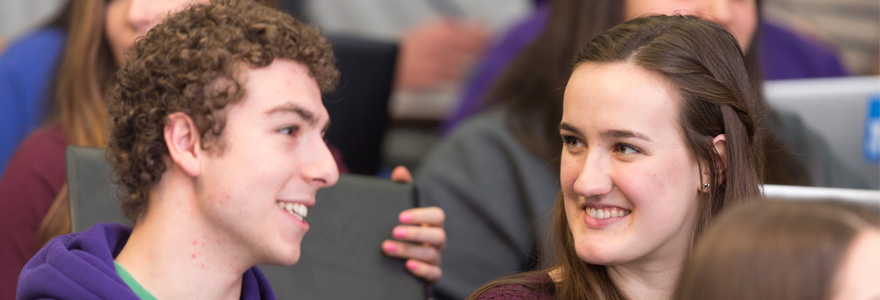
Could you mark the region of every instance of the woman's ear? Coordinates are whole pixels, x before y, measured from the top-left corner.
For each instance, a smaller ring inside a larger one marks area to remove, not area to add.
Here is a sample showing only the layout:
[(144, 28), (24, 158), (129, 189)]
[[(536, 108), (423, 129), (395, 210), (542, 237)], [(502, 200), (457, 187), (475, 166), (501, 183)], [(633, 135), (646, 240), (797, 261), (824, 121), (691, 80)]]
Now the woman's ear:
[(712, 139), (713, 146), (718, 156), (716, 161), (719, 165), (715, 167), (720, 171), (718, 175), (719, 175), (718, 182), (716, 182), (716, 185), (724, 181), (725, 179), (726, 170), (728, 166), (728, 162), (726, 140), (726, 134), (719, 134)]
[(164, 138), (172, 163), (177, 166), (190, 176), (194, 177), (198, 176), (200, 172), (199, 157), (201, 148), (198, 131), (194, 123), (190, 117), (181, 112), (176, 112), (168, 115), (164, 130)]

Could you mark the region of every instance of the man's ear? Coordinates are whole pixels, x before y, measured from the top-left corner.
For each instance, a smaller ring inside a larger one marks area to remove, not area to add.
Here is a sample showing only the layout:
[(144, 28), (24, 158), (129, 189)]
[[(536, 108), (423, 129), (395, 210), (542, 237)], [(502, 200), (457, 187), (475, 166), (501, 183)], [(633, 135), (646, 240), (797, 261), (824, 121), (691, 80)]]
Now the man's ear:
[(719, 170), (717, 181), (718, 180), (715, 184), (719, 184), (725, 180), (725, 176), (728, 165), (728, 161), (726, 141), (726, 134), (719, 134), (712, 139), (713, 146), (718, 156), (716, 161), (719, 165), (715, 167)]
[(189, 175), (195, 177), (200, 174), (199, 156), (201, 148), (200, 143), (200, 137), (197, 129), (191, 118), (182, 112), (176, 112), (169, 115), (164, 130), (164, 138), (172, 163), (178, 166)]

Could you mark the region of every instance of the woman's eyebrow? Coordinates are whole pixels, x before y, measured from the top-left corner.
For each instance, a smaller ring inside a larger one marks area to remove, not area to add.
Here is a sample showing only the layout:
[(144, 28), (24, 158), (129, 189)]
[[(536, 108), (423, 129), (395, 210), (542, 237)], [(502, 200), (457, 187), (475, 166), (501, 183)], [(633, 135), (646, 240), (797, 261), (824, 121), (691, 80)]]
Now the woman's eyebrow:
[(611, 130), (606, 130), (601, 133), (601, 136), (607, 138), (635, 138), (644, 140), (650, 142), (652, 141), (648, 136), (638, 132), (628, 130), (610, 129)]
[(578, 129), (571, 125), (564, 122), (561, 122), (558, 127), (560, 130), (564, 130), (573, 132), (579, 135), (582, 135), (579, 129)]
[[(601, 136), (604, 138), (635, 138), (644, 140), (649, 142), (653, 142), (647, 135), (637, 132), (629, 130), (613, 129), (602, 131)], [(564, 122), (563, 122), (558, 126), (560, 130), (564, 130), (573, 132), (579, 135), (583, 135), (580, 130), (573, 126)]]

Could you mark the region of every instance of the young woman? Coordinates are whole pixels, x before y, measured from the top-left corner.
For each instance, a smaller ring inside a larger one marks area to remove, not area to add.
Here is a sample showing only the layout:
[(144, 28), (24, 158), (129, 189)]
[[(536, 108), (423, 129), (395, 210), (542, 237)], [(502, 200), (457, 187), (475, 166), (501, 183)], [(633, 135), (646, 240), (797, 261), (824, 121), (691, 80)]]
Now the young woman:
[(697, 245), (682, 275), (675, 299), (683, 300), (702, 299), (780, 299), (826, 300), (837, 299), (880, 299), (880, 287), (877, 283), (880, 273), (880, 228), (877, 208), (852, 203), (824, 201), (808, 202), (780, 201), (760, 201), (732, 209), (721, 216)]
[(721, 26), (692, 16), (650, 16), (626, 22), (593, 39), (575, 57), (575, 67), (564, 94), (562, 120), (558, 128), (562, 141), (560, 180), (563, 190), (552, 213), (557, 261), (556, 266), (491, 283), (475, 292), (472, 299), (520, 298), (585, 299), (662, 299), (671, 297), (679, 273), (688, 256), (690, 247), (719, 212), (736, 203), (760, 197), (761, 170), (759, 113), (761, 109), (758, 87), (748, 73), (736, 39)]

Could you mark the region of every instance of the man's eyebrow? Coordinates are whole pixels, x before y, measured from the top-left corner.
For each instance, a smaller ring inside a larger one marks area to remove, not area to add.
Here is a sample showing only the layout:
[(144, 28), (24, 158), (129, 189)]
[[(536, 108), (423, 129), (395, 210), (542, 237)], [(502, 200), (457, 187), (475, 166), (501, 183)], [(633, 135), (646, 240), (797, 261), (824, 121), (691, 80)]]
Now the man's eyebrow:
[(309, 124), (314, 126), (317, 121), (314, 116), (312, 112), (298, 105), (291, 103), (287, 103), (279, 106), (277, 106), (265, 112), (266, 115), (271, 115), (279, 113), (293, 113), (299, 115), (303, 120)]

